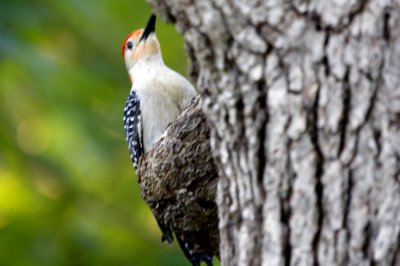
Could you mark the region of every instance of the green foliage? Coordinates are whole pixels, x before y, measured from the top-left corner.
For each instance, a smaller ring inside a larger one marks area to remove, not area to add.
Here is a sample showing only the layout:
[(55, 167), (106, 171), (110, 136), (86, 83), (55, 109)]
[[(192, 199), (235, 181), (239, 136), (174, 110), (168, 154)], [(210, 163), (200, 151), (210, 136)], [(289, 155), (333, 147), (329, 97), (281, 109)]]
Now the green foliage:
[[(123, 131), (122, 116), (125, 101), (130, 89), (130, 84), (121, 55), (121, 45), (126, 35), (133, 30), (144, 26), (151, 12), (150, 7), (143, 1), (123, 0), (119, 1), (47, 0), (1, 0), (0, 5), (0, 218), (0, 265), (189, 265), (175, 243), (173, 247), (160, 243), (161, 234), (148, 208), (140, 197), (136, 178), (130, 161)], [(186, 72), (186, 62), (182, 40), (173, 27), (159, 20), (157, 26), (158, 35), (166, 64), (182, 73)]]

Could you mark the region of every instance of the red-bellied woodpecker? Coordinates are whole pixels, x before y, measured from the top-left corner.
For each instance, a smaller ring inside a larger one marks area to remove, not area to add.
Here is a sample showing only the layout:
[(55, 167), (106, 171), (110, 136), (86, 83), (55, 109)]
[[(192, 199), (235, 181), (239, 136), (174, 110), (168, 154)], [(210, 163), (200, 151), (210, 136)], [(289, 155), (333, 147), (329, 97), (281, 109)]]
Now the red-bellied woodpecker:
[[(123, 44), (122, 48), (122, 52), (129, 75), (132, 83), (132, 87), (124, 110), (124, 126), (131, 158), (137, 172), (138, 168), (140, 156), (150, 150), (154, 142), (163, 134), (168, 124), (174, 121), (182, 109), (196, 94), (195, 90), (188, 80), (165, 65), (162, 58), (159, 43), (155, 34), (155, 27), (156, 17), (152, 14), (145, 28), (137, 30), (128, 35)], [(202, 254), (197, 252), (195, 247), (185, 241), (179, 235), (175, 235), (184, 253), (193, 265), (200, 265), (201, 261), (205, 261), (207, 265), (212, 265), (211, 261), (212, 257), (207, 254)], [(156, 219), (163, 233), (163, 239), (171, 243), (173, 240), (173, 233), (176, 233), (173, 228), (160, 219)]]
[(181, 110), (196, 94), (195, 90), (188, 80), (176, 72), (167, 67), (164, 63), (162, 57), (159, 43), (155, 34), (155, 24), (156, 18), (153, 14), (149, 20), (146, 28), (137, 30), (128, 35), (122, 46), (122, 52), (132, 85), (131, 91), (127, 101), (124, 113), (124, 125), (132, 161), (136, 169), (138, 166), (140, 155), (147, 152), (155, 141), (160, 137), (165, 130), (168, 124), (176, 118)]

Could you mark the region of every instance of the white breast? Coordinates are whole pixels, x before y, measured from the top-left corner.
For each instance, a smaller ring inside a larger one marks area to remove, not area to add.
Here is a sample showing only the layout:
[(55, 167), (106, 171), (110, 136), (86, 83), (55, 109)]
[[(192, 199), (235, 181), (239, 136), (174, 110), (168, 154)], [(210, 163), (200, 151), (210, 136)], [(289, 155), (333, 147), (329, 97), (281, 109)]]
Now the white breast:
[(190, 82), (180, 75), (167, 67), (163, 64), (157, 63), (150, 64), (147, 61), (147, 64), (137, 64), (130, 72), (133, 78), (133, 90), (135, 90), (140, 100), (140, 105), (142, 121), (143, 137), (144, 152), (149, 151), (152, 145), (164, 132), (168, 124), (174, 121), (183, 107), (197, 94)]

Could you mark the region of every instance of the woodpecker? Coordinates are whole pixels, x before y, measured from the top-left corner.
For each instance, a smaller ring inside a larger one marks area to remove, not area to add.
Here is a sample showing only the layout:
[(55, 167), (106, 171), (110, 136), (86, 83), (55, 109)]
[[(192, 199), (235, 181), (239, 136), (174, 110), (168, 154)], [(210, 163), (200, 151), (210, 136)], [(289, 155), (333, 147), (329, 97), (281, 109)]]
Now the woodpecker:
[(135, 169), (137, 169), (141, 154), (149, 151), (152, 145), (162, 134), (165, 130), (168, 124), (174, 120), (185, 105), (197, 94), (194, 88), (189, 81), (179, 74), (166, 66), (163, 61), (159, 43), (155, 34), (155, 28), (156, 16), (152, 14), (144, 30), (142, 29), (137, 30), (128, 35), (123, 44), (122, 49), (122, 53), (129, 76), (132, 83), (132, 87), (125, 106), (124, 115), (124, 126), (130, 153)]
[[(132, 162), (137, 173), (138, 173), (139, 162), (140, 156), (149, 151), (154, 143), (164, 132), (168, 124), (174, 121), (182, 109), (197, 93), (189, 81), (185, 78), (165, 65), (162, 58), (160, 47), (155, 32), (156, 15), (151, 15), (145, 28), (134, 31), (127, 36), (122, 47), (122, 53), (132, 86), (131, 90), (125, 105), (124, 114), (124, 127), (127, 141)], [(177, 235), (173, 228), (160, 218), (153, 210), (153, 213), (156, 218), (163, 235), (162, 239), (170, 243), (173, 241), (173, 232), (185, 255), (193, 265), (200, 265), (202, 260), (208, 265), (212, 265), (212, 256), (197, 252), (194, 246), (184, 241), (182, 236)]]

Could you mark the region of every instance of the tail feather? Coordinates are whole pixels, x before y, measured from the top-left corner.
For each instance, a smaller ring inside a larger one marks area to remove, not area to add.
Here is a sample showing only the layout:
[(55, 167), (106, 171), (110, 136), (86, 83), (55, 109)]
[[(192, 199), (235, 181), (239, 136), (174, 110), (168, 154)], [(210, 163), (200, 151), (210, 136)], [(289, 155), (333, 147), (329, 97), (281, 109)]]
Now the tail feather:
[(213, 266), (212, 260), (212, 256), (207, 255), (199, 253), (195, 250), (187, 243), (177, 236), (176, 237), (176, 238), (183, 252), (187, 258), (192, 264), (192, 266), (200, 266), (201, 262), (203, 261), (205, 262), (207, 266)]

